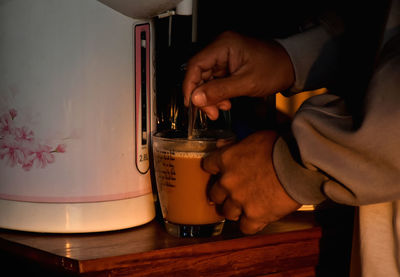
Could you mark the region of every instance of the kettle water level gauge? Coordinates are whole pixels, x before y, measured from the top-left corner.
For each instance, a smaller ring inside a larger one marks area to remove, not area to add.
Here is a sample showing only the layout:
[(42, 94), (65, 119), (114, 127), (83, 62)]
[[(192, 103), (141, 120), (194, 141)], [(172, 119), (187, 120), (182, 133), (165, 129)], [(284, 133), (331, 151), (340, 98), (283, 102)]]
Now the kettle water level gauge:
[(150, 118), (150, 59), (150, 28), (149, 24), (136, 25), (134, 37), (135, 41), (135, 117), (135, 136), (136, 140), (135, 151), (135, 155), (136, 167), (140, 173), (145, 174), (149, 169), (149, 158)]

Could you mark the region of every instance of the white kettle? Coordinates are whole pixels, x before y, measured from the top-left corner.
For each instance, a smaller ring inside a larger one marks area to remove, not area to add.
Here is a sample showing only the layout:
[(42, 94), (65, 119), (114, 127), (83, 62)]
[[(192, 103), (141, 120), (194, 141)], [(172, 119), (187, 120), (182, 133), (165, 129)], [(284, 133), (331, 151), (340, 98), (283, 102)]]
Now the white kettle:
[(154, 201), (150, 179), (148, 149), (151, 130), (155, 127), (155, 96), (153, 84), (154, 65), (153, 58), (154, 47), (153, 26), (151, 17), (175, 6), (180, 1), (114, 1), (120, 3), (129, 2), (128, 9), (123, 15), (124, 3), (116, 10), (108, 7), (113, 1), (79, 0), (11, 0), (0, 2), (0, 227), (26, 231), (71, 233), (116, 230), (140, 225), (151, 221), (155, 215)]

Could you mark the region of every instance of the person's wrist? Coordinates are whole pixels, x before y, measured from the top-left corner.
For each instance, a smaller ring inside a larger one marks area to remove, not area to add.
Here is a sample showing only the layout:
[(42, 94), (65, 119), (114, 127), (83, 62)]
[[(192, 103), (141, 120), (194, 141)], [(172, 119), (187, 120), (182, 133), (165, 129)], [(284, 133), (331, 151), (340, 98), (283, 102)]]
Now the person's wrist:
[(278, 76), (282, 77), (280, 90), (286, 90), (293, 86), (295, 82), (295, 73), (294, 66), (288, 53), (284, 47), (278, 42), (274, 41), (279, 57), (279, 65), (280, 65), (278, 70), (280, 71)]

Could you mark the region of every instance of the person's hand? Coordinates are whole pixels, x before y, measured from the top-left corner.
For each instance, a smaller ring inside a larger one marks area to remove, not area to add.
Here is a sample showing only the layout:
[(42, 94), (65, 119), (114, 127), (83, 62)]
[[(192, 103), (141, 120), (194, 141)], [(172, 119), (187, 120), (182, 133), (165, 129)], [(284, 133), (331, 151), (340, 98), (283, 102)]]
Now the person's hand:
[(185, 78), (183, 82), (183, 90), (185, 105), (188, 106), (191, 100), (194, 105), (200, 107), (207, 114), (210, 119), (218, 119), (218, 109), (227, 110), (231, 108), (230, 98), (240, 96), (263, 97), (280, 91), (288, 88), (293, 84), (294, 80), (293, 66), (288, 55), (282, 46), (273, 41), (265, 42), (251, 38), (245, 37), (233, 32), (225, 32), (218, 37), (215, 41), (191, 58), (188, 63)]
[(272, 162), (272, 149), (277, 136), (274, 131), (263, 131), (252, 134), (239, 143), (220, 148), (203, 159), (203, 169), (214, 175), (218, 175), (219, 179), (212, 185), (209, 191), (209, 196), (210, 200), (218, 205), (222, 205), (222, 210), (225, 217), (230, 220), (240, 220), (240, 227), (242, 232), (246, 234), (253, 234), (261, 230), (270, 223), (277, 220), (298, 209), (301, 206), (287, 194), (277, 178)]

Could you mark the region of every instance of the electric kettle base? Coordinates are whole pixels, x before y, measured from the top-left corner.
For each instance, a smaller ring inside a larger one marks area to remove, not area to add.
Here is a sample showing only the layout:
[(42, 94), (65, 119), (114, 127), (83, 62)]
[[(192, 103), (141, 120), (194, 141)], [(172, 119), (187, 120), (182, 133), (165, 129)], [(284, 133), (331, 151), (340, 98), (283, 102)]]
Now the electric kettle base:
[(80, 203), (42, 203), (15, 201), (0, 199), (0, 228), (23, 231), (47, 233), (81, 233), (111, 231), (129, 228), (145, 224), (151, 221), (155, 216), (155, 212), (153, 194), (149, 193), (139, 197), (111, 201)]

